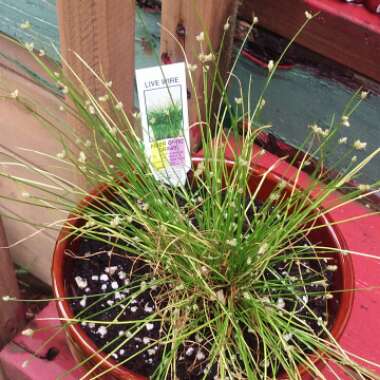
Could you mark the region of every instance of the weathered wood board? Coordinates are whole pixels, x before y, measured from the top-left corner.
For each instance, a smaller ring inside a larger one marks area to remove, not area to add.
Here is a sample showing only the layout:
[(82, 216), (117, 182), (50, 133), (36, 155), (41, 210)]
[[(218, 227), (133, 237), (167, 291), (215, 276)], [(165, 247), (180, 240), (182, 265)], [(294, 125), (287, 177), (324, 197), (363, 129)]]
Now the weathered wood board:
[[(0, 0), (0, 32), (4, 33), (23, 42), (34, 42), (36, 48), (45, 50), (48, 55), (55, 59), (59, 58), (53, 46), (54, 44), (59, 50), (59, 35), (57, 23), (56, 0)], [(29, 30), (20, 28), (20, 24), (26, 21), (29, 21), (32, 26)]]

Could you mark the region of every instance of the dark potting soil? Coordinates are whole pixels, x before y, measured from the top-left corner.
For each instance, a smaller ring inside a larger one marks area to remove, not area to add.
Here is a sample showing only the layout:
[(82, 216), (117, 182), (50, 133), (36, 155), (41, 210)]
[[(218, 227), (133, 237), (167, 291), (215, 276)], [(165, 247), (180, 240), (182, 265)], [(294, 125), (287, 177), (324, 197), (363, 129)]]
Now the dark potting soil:
[[(71, 295), (77, 297), (71, 304), (74, 314), (89, 321), (81, 324), (83, 329), (99, 349), (106, 353), (110, 353), (115, 360), (131, 370), (149, 378), (158, 366), (164, 351), (163, 345), (154, 343), (165, 335), (164, 328), (157, 319), (153, 319), (153, 315), (160, 306), (165, 304), (160, 287), (147, 287), (146, 281), (153, 277), (150, 267), (138, 258), (130, 256), (110, 244), (84, 238), (80, 238), (76, 248), (74, 261), (72, 267), (72, 278), (68, 280)], [(279, 262), (272, 268), (272, 272), (264, 275), (269, 279), (274, 277), (286, 279), (298, 284), (301, 277), (308, 285), (299, 287), (300, 298), (283, 298), (275, 291), (271, 291), (270, 297), (277, 301), (276, 307), (288, 311), (298, 310), (298, 317), (303, 320), (318, 334), (323, 335), (323, 324), (330, 327), (334, 319), (327, 312), (338, 308), (339, 298), (327, 299), (321, 295), (332, 288), (336, 263), (326, 259), (315, 260), (315, 254), (311, 253), (313, 260), (301, 260), (296, 263)], [(208, 366), (208, 343), (194, 335), (178, 350), (177, 361), (177, 379), (182, 380), (203, 380), (204, 372)], [(260, 344), (255, 335), (246, 331), (245, 338), (254, 353), (260, 350)], [(152, 315), (152, 321), (147, 322), (139, 331), (133, 333), (132, 321), (148, 318)], [(141, 291), (128, 303), (122, 301), (129, 295), (135, 293), (137, 288)], [(217, 373), (215, 365), (209, 372), (207, 379), (213, 380)], [(299, 344), (297, 338), (289, 335), (283, 338), (291, 344), (295, 341)], [(90, 322), (91, 320), (104, 322), (104, 324)], [(117, 319), (119, 324), (109, 323)], [(301, 243), (309, 244), (306, 240)], [(303, 304), (307, 303), (308, 309)], [(125, 337), (130, 338), (127, 342)]]

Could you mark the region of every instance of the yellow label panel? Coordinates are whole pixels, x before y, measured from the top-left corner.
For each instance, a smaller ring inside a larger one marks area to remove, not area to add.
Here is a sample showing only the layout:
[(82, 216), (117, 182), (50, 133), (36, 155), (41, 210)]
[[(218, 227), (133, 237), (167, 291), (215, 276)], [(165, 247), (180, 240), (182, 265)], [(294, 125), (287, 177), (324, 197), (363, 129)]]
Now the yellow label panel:
[(166, 169), (169, 165), (168, 158), (168, 154), (167, 143), (164, 139), (160, 141), (152, 142), (151, 147), (151, 162), (153, 166), (156, 170)]

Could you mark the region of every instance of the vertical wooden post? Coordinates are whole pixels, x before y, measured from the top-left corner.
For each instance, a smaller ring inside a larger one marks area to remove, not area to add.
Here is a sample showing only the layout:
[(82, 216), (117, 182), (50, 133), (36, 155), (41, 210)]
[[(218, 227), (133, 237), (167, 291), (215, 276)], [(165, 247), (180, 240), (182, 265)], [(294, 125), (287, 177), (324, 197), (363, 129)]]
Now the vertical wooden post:
[(78, 60), (72, 52), (78, 53), (94, 70), (108, 81), (112, 81), (112, 88), (115, 94), (123, 104), (126, 112), (132, 112), (133, 108), (134, 80), (134, 53), (135, 19), (135, 0), (58, 0), (57, 7), (59, 22), (61, 46), (61, 52), (67, 61), (74, 69), (89, 88), (96, 95), (104, 95), (104, 89), (93, 76)]
[[(222, 73), (227, 71), (229, 66), (233, 33), (239, 0), (162, 0), (162, 22), (163, 27), (169, 30), (178, 39), (185, 50), (188, 59), (191, 64), (197, 64), (200, 66), (198, 57), (200, 52), (200, 45), (195, 37), (202, 31), (209, 36), (212, 47), (214, 51), (218, 51), (226, 22), (229, 16), (231, 26), (227, 34), (223, 55), (219, 69)], [(178, 44), (169, 33), (162, 29), (161, 34), (161, 56), (166, 58), (173, 62), (185, 60)], [(201, 105), (203, 102), (203, 90), (202, 69), (198, 68), (194, 73), (193, 77), (195, 82), (196, 94), (191, 93), (191, 97), (189, 103), (190, 123), (193, 124), (199, 121), (196, 109), (196, 95)], [(192, 145), (195, 149), (199, 142), (199, 130), (192, 129)]]
[(14, 297), (19, 298), (19, 291), (17, 281), (9, 251), (7, 248), (7, 242), (2, 224), (0, 218), (0, 349), (13, 338), (13, 337), (23, 325), (25, 320), (24, 317), (24, 308), (21, 303), (9, 302), (4, 302), (1, 297), (5, 296)]

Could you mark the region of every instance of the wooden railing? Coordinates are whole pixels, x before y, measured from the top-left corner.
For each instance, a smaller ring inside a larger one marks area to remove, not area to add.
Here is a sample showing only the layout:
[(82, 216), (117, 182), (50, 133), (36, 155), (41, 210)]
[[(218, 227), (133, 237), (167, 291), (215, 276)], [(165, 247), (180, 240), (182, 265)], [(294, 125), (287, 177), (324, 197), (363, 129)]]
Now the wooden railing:
[[(134, 57), (135, 23), (135, 9), (136, 5), (134, 0), (80, 0), (58, 0), (58, 14), (62, 54), (68, 62), (76, 71), (95, 94), (99, 91), (97, 82), (93, 77), (74, 56), (74, 51), (84, 58), (88, 64), (107, 79), (113, 81), (113, 90), (128, 112), (133, 112)], [(229, 16), (232, 30), (234, 16), (237, 12), (236, 8), (239, 0), (162, 0), (162, 12), (161, 55), (171, 62), (176, 62), (184, 59), (182, 51), (178, 44), (178, 40), (185, 51), (190, 62), (198, 63), (199, 44), (196, 40), (196, 35), (203, 31), (209, 35), (213, 49), (218, 49), (223, 31), (223, 28)], [(189, 91), (190, 113), (190, 122), (194, 124), (197, 120), (197, 114), (195, 104), (195, 95)], [(203, 93), (202, 71), (198, 70), (194, 76), (197, 95)], [(221, 62), (221, 70), (226, 72), (229, 60), (227, 54)], [(196, 133), (192, 135), (193, 147), (197, 145), (199, 138)], [(232, 36), (230, 41), (226, 41), (227, 50), (232, 41)]]

